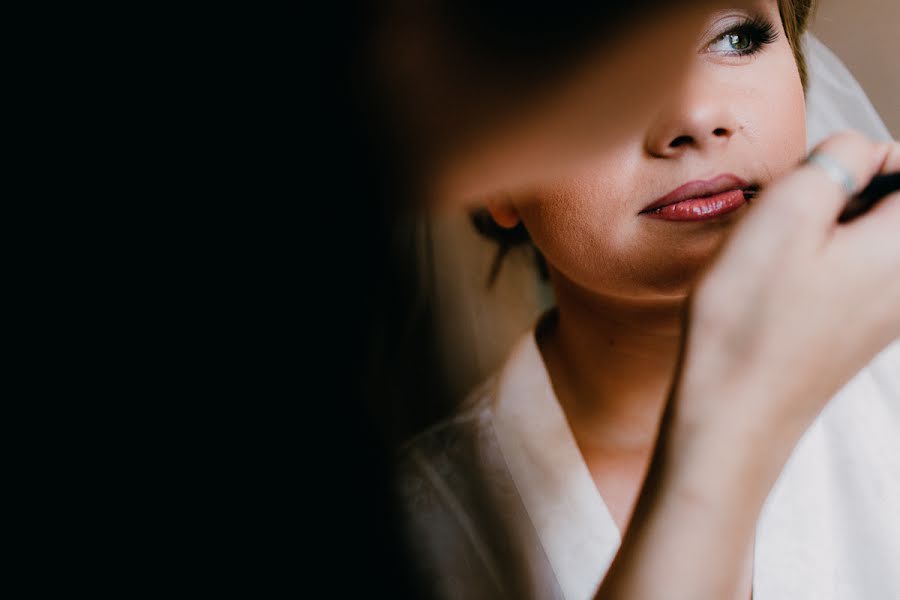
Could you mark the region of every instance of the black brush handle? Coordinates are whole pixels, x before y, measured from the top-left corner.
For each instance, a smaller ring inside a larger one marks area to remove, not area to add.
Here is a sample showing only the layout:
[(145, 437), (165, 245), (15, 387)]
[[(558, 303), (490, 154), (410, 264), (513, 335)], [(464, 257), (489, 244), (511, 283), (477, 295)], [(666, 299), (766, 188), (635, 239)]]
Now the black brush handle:
[(853, 219), (866, 212), (880, 200), (892, 192), (900, 191), (900, 172), (895, 173), (885, 174), (875, 176), (868, 185), (848, 202), (838, 219), (838, 223), (845, 223)]

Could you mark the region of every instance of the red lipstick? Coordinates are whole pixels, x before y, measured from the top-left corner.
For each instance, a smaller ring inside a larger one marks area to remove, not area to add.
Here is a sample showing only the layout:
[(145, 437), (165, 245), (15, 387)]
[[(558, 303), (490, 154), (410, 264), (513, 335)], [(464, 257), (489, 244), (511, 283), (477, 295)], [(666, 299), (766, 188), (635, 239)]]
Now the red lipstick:
[(639, 214), (654, 218), (672, 221), (702, 221), (725, 215), (743, 206), (748, 201), (745, 192), (755, 188), (742, 179), (732, 174), (723, 174), (709, 180), (690, 181), (648, 205)]

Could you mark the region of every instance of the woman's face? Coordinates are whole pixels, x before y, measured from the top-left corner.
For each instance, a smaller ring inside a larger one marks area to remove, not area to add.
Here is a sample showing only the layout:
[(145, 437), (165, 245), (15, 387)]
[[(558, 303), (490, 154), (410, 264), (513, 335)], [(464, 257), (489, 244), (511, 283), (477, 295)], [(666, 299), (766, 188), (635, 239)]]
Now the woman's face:
[[(777, 0), (758, 0), (739, 9), (719, 10), (710, 15), (696, 57), (673, 102), (660, 111), (644, 130), (636, 131), (622, 144), (598, 154), (591, 167), (566, 180), (552, 182), (513, 199), (511, 206), (493, 205), (492, 212), (501, 225), (511, 225), (520, 217), (555, 275), (589, 291), (622, 299), (684, 296), (696, 276), (718, 249), (732, 225), (748, 210), (741, 188), (766, 184), (795, 165), (805, 153), (805, 113), (804, 96), (798, 69), (781, 22)], [(657, 211), (646, 209), (663, 204), (669, 205)], [(653, 37), (644, 43), (654, 45)]]

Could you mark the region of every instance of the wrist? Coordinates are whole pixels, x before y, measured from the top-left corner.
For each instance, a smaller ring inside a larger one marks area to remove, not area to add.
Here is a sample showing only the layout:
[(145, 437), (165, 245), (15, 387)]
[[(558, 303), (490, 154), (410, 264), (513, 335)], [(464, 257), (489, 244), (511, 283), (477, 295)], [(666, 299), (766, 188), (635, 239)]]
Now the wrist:
[(663, 466), (672, 487), (687, 497), (712, 508), (725, 503), (741, 504), (746, 502), (748, 508), (760, 508), (788, 459), (799, 436), (790, 435), (780, 427), (778, 431), (766, 426), (767, 420), (751, 413), (738, 411), (738, 407), (754, 406), (760, 403), (739, 399), (738, 391), (722, 391), (715, 393), (709, 391), (689, 397), (679, 395), (672, 399), (671, 413), (660, 439)]

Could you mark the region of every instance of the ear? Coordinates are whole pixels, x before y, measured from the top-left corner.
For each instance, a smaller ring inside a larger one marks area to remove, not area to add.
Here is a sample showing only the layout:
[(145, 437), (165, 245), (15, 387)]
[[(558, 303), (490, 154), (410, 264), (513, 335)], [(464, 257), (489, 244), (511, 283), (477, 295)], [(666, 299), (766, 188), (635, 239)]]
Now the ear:
[(510, 229), (516, 227), (520, 220), (519, 214), (511, 201), (507, 198), (493, 198), (487, 201), (487, 209), (493, 219), (497, 225), (503, 228)]

